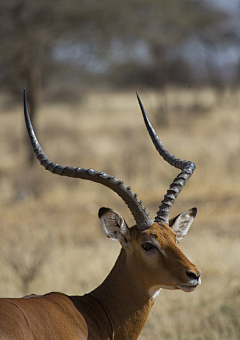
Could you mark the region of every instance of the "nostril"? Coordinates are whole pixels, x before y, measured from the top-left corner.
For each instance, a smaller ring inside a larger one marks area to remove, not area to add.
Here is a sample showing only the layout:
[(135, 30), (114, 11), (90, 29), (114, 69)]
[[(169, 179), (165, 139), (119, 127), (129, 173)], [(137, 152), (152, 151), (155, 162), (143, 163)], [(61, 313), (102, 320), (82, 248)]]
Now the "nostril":
[(188, 277), (191, 279), (196, 279), (196, 280), (200, 277), (200, 273), (196, 274), (196, 273), (190, 270), (189, 270), (186, 272)]

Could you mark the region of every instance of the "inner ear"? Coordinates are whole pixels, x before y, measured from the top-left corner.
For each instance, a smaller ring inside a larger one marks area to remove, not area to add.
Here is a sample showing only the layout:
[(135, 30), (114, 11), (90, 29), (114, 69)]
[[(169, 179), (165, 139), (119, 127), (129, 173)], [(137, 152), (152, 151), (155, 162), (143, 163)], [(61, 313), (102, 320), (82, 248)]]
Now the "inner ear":
[(187, 233), (197, 213), (197, 208), (192, 208), (180, 214), (174, 218), (169, 221), (169, 225), (176, 234), (177, 236), (177, 240), (179, 240), (183, 238)]
[(100, 219), (102, 227), (104, 232), (107, 237), (120, 242), (124, 248), (125, 247), (128, 246), (130, 240), (130, 236), (129, 229), (123, 217), (117, 212), (111, 209), (103, 207), (99, 209), (99, 211), (98, 215)]

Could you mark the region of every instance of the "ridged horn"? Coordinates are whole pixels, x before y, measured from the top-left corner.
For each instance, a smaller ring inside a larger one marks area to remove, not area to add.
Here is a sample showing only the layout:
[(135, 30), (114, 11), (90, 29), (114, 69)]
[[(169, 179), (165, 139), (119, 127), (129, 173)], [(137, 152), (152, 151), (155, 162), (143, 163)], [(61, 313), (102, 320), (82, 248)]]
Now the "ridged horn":
[(99, 183), (109, 188), (119, 195), (127, 205), (131, 212), (135, 220), (138, 227), (143, 229), (149, 227), (153, 224), (153, 220), (150, 218), (149, 213), (146, 212), (146, 207), (142, 205), (142, 201), (137, 198), (137, 193), (133, 193), (130, 186), (127, 187), (122, 180), (119, 180), (113, 176), (108, 175), (104, 172), (99, 172), (95, 170), (91, 169), (85, 169), (80, 167), (74, 168), (76, 167), (63, 166), (55, 163), (51, 160), (47, 156), (42, 149), (35, 135), (30, 119), (28, 112), (27, 105), (26, 92), (24, 88), (24, 112), (27, 131), (29, 136), (32, 147), (41, 165), (47, 170), (57, 175), (70, 177), (83, 179), (88, 180)]
[(142, 113), (145, 124), (153, 143), (156, 148), (158, 152), (166, 162), (173, 166), (182, 170), (180, 174), (176, 177), (170, 187), (167, 191), (167, 193), (162, 201), (156, 216), (155, 219), (156, 222), (162, 222), (169, 223), (169, 218), (170, 210), (176, 199), (183, 188), (187, 181), (192, 175), (195, 168), (195, 164), (193, 162), (180, 159), (173, 155), (168, 151), (166, 149), (163, 145), (152, 126), (149, 120), (142, 103), (137, 92), (138, 100)]

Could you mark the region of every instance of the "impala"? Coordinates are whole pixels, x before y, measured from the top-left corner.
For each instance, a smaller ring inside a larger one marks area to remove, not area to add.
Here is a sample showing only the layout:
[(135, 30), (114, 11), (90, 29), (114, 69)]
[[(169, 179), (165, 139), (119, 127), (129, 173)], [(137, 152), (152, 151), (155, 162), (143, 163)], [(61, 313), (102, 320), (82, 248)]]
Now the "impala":
[(24, 92), (24, 108), (27, 131), (35, 154), (45, 169), (59, 175), (90, 180), (107, 186), (120, 196), (128, 206), (136, 222), (134, 226), (128, 227), (123, 217), (115, 211), (108, 208), (101, 208), (98, 213), (103, 230), (107, 237), (120, 242), (121, 250), (114, 267), (101, 285), (91, 292), (82, 296), (68, 296), (61, 293), (50, 293), (42, 296), (32, 295), (21, 298), (6, 298), (0, 299), (0, 339), (11, 339), (24, 340), (36, 339), (43, 340), (72, 340), (76, 339), (87, 340), (104, 340), (108, 339), (123, 340), (130, 340), (137, 339), (147, 319), (152, 306), (161, 288), (170, 289), (179, 289), (190, 293), (201, 283), (199, 269), (193, 264), (188, 259), (177, 246), (177, 241), (185, 236), (197, 213), (196, 208), (192, 208), (169, 220), (170, 210), (178, 195), (194, 171), (195, 165), (189, 161), (183, 161), (170, 154), (162, 144), (149, 121), (138, 94), (138, 100), (146, 127), (157, 150), (164, 160), (173, 166), (181, 170), (180, 174), (176, 177), (165, 195), (154, 220), (150, 217), (142, 203), (132, 191), (130, 187), (114, 177), (91, 169), (65, 167), (57, 164), (50, 160), (43, 151), (34, 133), (28, 114), (25, 90)]

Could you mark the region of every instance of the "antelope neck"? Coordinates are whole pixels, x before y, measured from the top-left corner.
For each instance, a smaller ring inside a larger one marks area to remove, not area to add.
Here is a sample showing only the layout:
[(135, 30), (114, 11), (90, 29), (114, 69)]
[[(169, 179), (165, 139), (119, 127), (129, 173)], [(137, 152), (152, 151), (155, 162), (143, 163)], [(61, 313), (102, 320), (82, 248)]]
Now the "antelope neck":
[(147, 319), (153, 303), (148, 291), (139, 283), (134, 279), (130, 269), (127, 265), (126, 257), (127, 257), (126, 251), (122, 249), (118, 258), (112, 270), (102, 284), (88, 295), (96, 299), (97, 299), (104, 309), (104, 311), (107, 316), (114, 334), (114, 340), (120, 340), (125, 339), (132, 340), (137, 339)]

